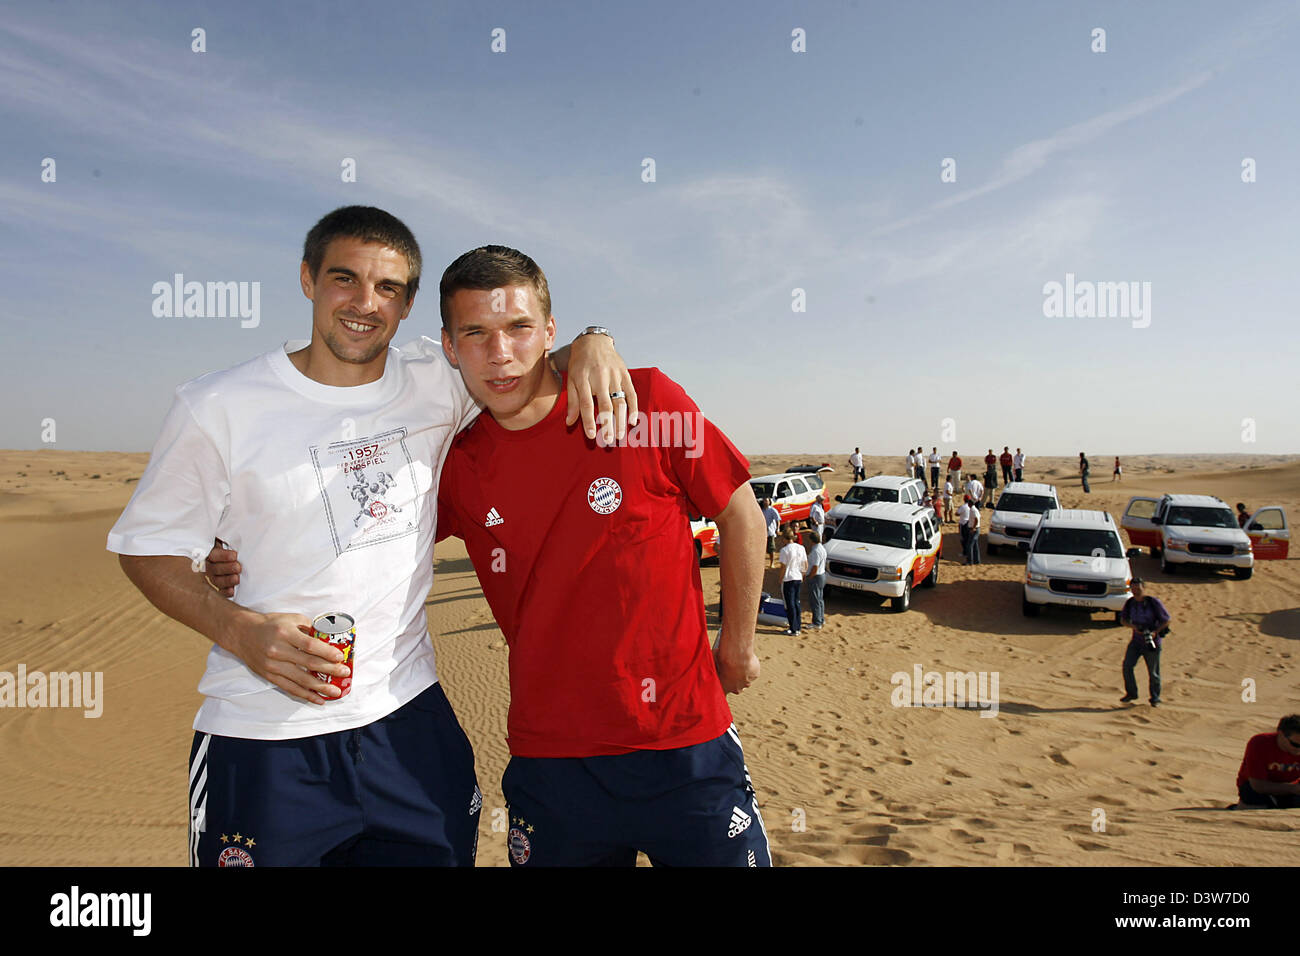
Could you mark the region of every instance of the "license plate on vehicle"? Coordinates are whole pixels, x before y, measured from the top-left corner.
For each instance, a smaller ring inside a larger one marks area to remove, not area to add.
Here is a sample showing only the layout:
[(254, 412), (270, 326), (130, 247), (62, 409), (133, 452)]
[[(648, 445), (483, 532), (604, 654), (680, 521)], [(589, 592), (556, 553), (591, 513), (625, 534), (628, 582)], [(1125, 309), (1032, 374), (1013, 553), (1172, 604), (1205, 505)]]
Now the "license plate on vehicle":
[(842, 586), (856, 590), (869, 590), (869, 586), (867, 582), (853, 581), (844, 581)]
[(1065, 598), (1061, 601), (1067, 605), (1085, 607), (1090, 607), (1092, 606), (1091, 602), (1084, 600), (1072, 598)]

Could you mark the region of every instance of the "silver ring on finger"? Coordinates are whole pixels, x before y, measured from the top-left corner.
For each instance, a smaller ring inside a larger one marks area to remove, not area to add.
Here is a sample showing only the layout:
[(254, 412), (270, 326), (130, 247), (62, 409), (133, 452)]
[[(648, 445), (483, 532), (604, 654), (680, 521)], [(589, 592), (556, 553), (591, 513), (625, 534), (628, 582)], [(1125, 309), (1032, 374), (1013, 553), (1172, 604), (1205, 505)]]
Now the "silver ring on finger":
[(625, 391), (616, 391), (610, 393), (610, 398), (616, 400), (621, 399), (625, 399)]

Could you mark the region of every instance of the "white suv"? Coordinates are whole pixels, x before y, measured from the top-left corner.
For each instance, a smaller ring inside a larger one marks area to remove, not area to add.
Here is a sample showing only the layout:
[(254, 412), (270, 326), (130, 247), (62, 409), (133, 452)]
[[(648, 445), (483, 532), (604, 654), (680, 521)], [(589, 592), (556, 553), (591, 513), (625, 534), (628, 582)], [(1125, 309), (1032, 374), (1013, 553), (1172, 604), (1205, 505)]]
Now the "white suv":
[(1083, 510), (1049, 510), (1042, 515), (1030, 543), (1023, 593), (1022, 609), (1025, 616), (1037, 616), (1044, 605), (1067, 606), (1114, 612), (1116, 622), (1125, 603), (1130, 597), (1131, 569), (1116, 526), (1109, 512)]
[(1123, 517), (1123, 526), (1132, 545), (1150, 547), (1153, 556), (1159, 554), (1162, 572), (1173, 573), (1183, 564), (1233, 570), (1237, 579), (1251, 578), (1254, 561), (1250, 537), (1240, 528), (1232, 510), (1220, 498), (1204, 495), (1165, 495), (1158, 499), (1136, 497), (1131, 499)]
[(998, 545), (1027, 549), (1043, 512), (1061, 508), (1055, 486), (1048, 484), (1025, 482), (1013, 482), (1007, 485), (998, 499), (991, 516), (987, 534), (987, 550), (990, 555), (996, 554)]
[(938, 583), (942, 538), (933, 509), (910, 504), (876, 502), (855, 508), (842, 517), (833, 537), (827, 544), (826, 586), (873, 593), (891, 598), (892, 610), (900, 612), (908, 610), (913, 585), (933, 587)]
[(788, 473), (783, 473), (752, 478), (748, 481), (758, 501), (771, 498), (783, 524), (808, 519), (813, 502), (820, 500), (824, 510), (829, 508), (829, 496), (819, 475), (808, 473)]
[(875, 502), (891, 502), (918, 506), (926, 492), (926, 485), (919, 479), (900, 476), (878, 475), (854, 484), (845, 495), (835, 495), (835, 501), (840, 502), (827, 513), (827, 526), (834, 528), (845, 515), (853, 513), (858, 507)]

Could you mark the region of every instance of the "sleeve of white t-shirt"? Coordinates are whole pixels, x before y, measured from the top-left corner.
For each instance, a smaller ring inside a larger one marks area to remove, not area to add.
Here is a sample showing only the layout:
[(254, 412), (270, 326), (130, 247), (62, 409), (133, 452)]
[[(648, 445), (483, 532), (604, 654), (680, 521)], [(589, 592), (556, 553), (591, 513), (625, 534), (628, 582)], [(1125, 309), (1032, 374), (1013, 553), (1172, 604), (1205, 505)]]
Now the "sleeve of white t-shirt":
[(209, 435), (202, 429), (179, 391), (168, 413), (146, 469), (128, 505), (108, 535), (107, 550), (130, 555), (179, 555), (195, 558), (207, 556), (230, 500), (229, 468)]

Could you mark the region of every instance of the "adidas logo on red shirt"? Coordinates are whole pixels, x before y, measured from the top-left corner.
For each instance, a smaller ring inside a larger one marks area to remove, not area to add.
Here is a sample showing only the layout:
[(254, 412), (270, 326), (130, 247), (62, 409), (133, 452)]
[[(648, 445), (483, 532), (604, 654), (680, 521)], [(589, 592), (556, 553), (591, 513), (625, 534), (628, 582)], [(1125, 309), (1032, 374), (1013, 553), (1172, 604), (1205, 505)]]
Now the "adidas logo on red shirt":
[(490, 509), (485, 522), (485, 527), (490, 527), (504, 523), (504, 519), (499, 514), (494, 507)]

